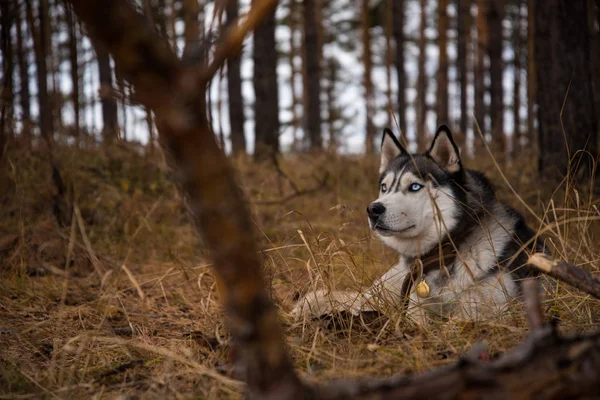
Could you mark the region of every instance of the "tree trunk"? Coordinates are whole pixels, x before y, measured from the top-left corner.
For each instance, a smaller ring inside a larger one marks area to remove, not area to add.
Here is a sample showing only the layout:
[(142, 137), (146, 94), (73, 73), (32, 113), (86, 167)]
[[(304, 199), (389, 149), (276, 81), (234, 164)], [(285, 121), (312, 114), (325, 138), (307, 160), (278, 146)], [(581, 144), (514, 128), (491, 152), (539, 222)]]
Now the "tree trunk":
[(419, 47), (418, 66), (417, 97), (417, 129), (416, 134), (418, 151), (425, 151), (427, 144), (426, 116), (427, 112), (426, 96), (427, 94), (427, 79), (425, 67), (426, 57), (426, 36), (425, 36), (427, 16), (427, 0), (420, 0), (420, 9), (421, 7), (420, 20)]
[(439, 58), (439, 64), (437, 84), (437, 122), (438, 126), (444, 124), (449, 124), (448, 101), (448, 65), (447, 42), (448, 20), (447, 8), (448, 6), (448, 0), (439, 0), (438, 7), (438, 36)]
[(40, 30), (36, 28), (31, 1), (33, 0), (26, 0), (26, 9), (27, 17), (33, 39), (37, 77), (38, 100), (39, 116), (39, 125), (41, 135), (50, 147), (53, 142), (54, 133), (51, 109), (51, 105), (48, 98), (47, 77), (47, 67), (46, 69), (47, 56), (46, 41), (42, 34), (45, 30), (42, 21), (47, 21), (47, 17), (43, 14), (47, 12), (47, 0), (39, 0), (46, 5), (46, 7), (40, 6)]
[(279, 152), (279, 115), (277, 69), (277, 54), (275, 38), (275, 13), (273, 10), (265, 19), (262, 24), (254, 31), (254, 45), (253, 49), (254, 71), (253, 81), (255, 94), (254, 112), (255, 126), (255, 146), (254, 153), (255, 159), (266, 159)]
[(67, 5), (66, 10), (66, 17), (69, 34), (69, 42), (68, 40), (71, 79), (73, 87), (72, 90), (72, 98), (74, 113), (75, 134), (76, 142), (79, 143), (80, 127), (80, 99), (79, 92), (80, 88), (79, 81), (79, 70), (78, 61), (76, 23), (73, 17), (73, 12), (70, 5)]
[(489, 43), (488, 48), (490, 63), (490, 96), (491, 100), (490, 105), (491, 129), (493, 142), (499, 151), (505, 152), (505, 140), (503, 118), (504, 110), (502, 77), (503, 79), (503, 62), (502, 58), (503, 40), (503, 35), (502, 24), (504, 16), (504, 0), (490, 0), (487, 16), (487, 20), (489, 29)]
[(1, 23), (0, 36), (0, 44), (2, 55), (2, 63), (3, 81), (1, 101), (2, 101), (0, 123), (0, 159), (1, 161), (7, 139), (14, 134), (13, 126), (14, 116), (14, 88), (13, 75), (14, 71), (13, 54), (13, 47), (11, 31), (12, 26), (15, 20), (16, 12), (16, 8), (13, 2), (0, 2), (0, 19)]
[[(22, 142), (27, 148), (31, 148), (31, 121), (29, 81), (29, 65), (26, 60), (26, 49), (24, 45), (25, 43), (27, 29), (26, 18), (24, 18), (21, 7), (21, 3), (19, 1), (17, 8), (16, 28), (17, 40), (17, 56), (19, 67), (20, 93), (19, 97), (20, 101), (22, 117)], [(25, 31), (23, 31), (23, 23), (25, 23)]]
[(327, 74), (326, 78), (328, 82), (326, 92), (328, 116), (328, 122), (327, 120), (329, 135), (329, 139), (328, 148), (330, 152), (334, 153), (339, 150), (340, 143), (335, 125), (335, 123), (339, 118), (339, 112), (336, 106), (336, 93), (335, 89), (338, 78), (339, 65), (337, 60), (333, 58), (329, 58), (327, 61), (327, 66), (326, 68)]
[(361, 0), (361, 23), (364, 72), (364, 80), (363, 82), (365, 90), (365, 109), (366, 127), (365, 150), (367, 154), (373, 154), (375, 148), (374, 145), (375, 132), (372, 120), (374, 114), (373, 97), (372, 70), (370, 26), (371, 24), (369, 4), (369, 0)]
[[(244, 104), (241, 87), (242, 85), (240, 68), (241, 56), (239, 55), (227, 59), (227, 76), (229, 109), (229, 119), (230, 123), (232, 152), (235, 155), (246, 154), (246, 141), (244, 133), (245, 114), (244, 109)], [(238, 16), (238, 0), (228, 0), (226, 8), (226, 25), (231, 28), (236, 23)]]
[(513, 40), (512, 44), (514, 56), (513, 100), (513, 113), (514, 129), (512, 141), (512, 147), (511, 151), (513, 155), (520, 150), (522, 140), (521, 119), (521, 115), (520, 111), (521, 105), (521, 99), (520, 95), (521, 89), (522, 59), (522, 46), (523, 38), (521, 33), (522, 27), (521, 21), (522, 17), (521, 11), (522, 7), (521, 0), (517, 0), (517, 8), (513, 22)]
[(397, 77), (397, 84), (398, 88), (397, 97), (397, 109), (400, 129), (403, 135), (406, 135), (406, 83), (405, 60), (405, 37), (403, 28), (405, 24), (405, 16), (404, 12), (405, 4), (405, 0), (390, 0), (393, 4), (393, 33), (396, 47), (395, 58), (395, 62)]
[(471, 30), (471, 0), (458, 0), (458, 6), (457, 53), (457, 66), (458, 82), (460, 93), (460, 108), (459, 127), (462, 134), (466, 139), (469, 117), (467, 109), (468, 100), (467, 98), (468, 78), (469, 52), (469, 41)]
[(320, 95), (321, 87), (320, 48), (318, 34), (318, 26), (319, 24), (316, 0), (305, 0), (303, 12), (304, 30), (304, 44), (306, 73), (304, 77), (308, 80), (306, 83), (307, 93), (306, 102), (306, 108), (304, 118), (304, 130), (309, 139), (310, 150), (322, 150), (321, 121), (321, 108)]
[(288, 61), (290, 65), (291, 74), (290, 79), (291, 103), (291, 111), (292, 119), (291, 123), (293, 143), (292, 144), (292, 148), (295, 152), (299, 149), (300, 139), (298, 136), (298, 129), (299, 125), (298, 108), (299, 101), (296, 89), (296, 79), (299, 73), (302, 79), (303, 74), (298, 72), (298, 68), (296, 66), (295, 58), (299, 51), (295, 39), (295, 35), (298, 24), (297, 10), (298, 4), (297, 0), (290, 0), (289, 7), (289, 17), (288, 15), (290, 34), (290, 42), (289, 40), (290, 51), (288, 55)]
[[(475, 74), (474, 91), (475, 117), (484, 135), (487, 133), (487, 127), (486, 120), (487, 116), (485, 102), (485, 82), (486, 68), (485, 63), (488, 50), (488, 28), (486, 19), (489, 0), (477, 0), (477, 15), (476, 19), (477, 37)], [(477, 143), (480, 139), (480, 135), (477, 131), (474, 136)]]
[(93, 43), (97, 58), (100, 86), (100, 94), (102, 109), (102, 117), (103, 123), (102, 136), (105, 144), (109, 144), (118, 138), (118, 125), (117, 104), (113, 95), (113, 86), (112, 69), (110, 63), (110, 57), (108, 52), (104, 46), (100, 43)]
[[(199, 19), (200, 11), (200, 6), (198, 0), (183, 0), (182, 6), (183, 10), (184, 28), (185, 47), (192, 43), (200, 39), (200, 23)], [(236, 4), (235, 10), (237, 11), (237, 0), (232, 0), (227, 2), (229, 7), (231, 7), (231, 2)]]
[(384, 31), (385, 35), (385, 60), (386, 82), (386, 91), (387, 109), (385, 110), (387, 117), (387, 126), (392, 129), (394, 120), (393, 116), (394, 110), (392, 95), (392, 37), (393, 15), (393, 0), (386, 0), (385, 3)]
[[(595, 111), (592, 70), (590, 59), (590, 35), (586, 22), (588, 7), (585, 1), (573, 2), (566, 0), (535, 0), (535, 61), (537, 69), (537, 81), (547, 83), (538, 87), (540, 152), (539, 157), (539, 171), (544, 177), (557, 178), (557, 173), (566, 174), (580, 170), (588, 173), (587, 167), (591, 167), (591, 160), (598, 160), (597, 138), (598, 118)], [(589, 155), (582, 154), (570, 163), (570, 157), (580, 150), (589, 151)]]
[(538, 136), (535, 130), (535, 122), (537, 117), (537, 113), (535, 109), (536, 104), (537, 86), (537, 74), (534, 55), (535, 51), (535, 0), (527, 0), (527, 134), (528, 148), (531, 150), (539, 150), (538, 141)]

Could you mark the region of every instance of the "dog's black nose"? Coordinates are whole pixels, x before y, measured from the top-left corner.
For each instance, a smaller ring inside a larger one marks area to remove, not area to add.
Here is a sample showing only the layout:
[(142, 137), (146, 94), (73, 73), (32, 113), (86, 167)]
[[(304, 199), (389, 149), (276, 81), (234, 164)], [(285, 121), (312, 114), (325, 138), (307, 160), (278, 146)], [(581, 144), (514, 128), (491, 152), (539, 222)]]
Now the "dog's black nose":
[(376, 202), (370, 204), (367, 208), (367, 212), (369, 217), (373, 219), (375, 219), (382, 215), (386, 210), (385, 206), (382, 203)]

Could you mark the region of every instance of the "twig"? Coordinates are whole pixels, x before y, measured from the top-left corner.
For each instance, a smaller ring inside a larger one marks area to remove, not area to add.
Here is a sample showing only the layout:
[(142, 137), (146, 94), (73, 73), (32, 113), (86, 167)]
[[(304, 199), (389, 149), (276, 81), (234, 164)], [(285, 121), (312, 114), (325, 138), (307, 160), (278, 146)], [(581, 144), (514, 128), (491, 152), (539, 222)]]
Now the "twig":
[(88, 256), (98, 275), (101, 280), (103, 279), (103, 274), (104, 274), (102, 266), (95, 252), (92, 247), (86, 232), (85, 225), (82, 218), (78, 205), (74, 203), (74, 213), (77, 220), (78, 225)]
[(222, 45), (218, 46), (215, 52), (213, 61), (208, 67), (201, 72), (201, 81), (209, 81), (225, 61), (229, 57), (239, 52), (246, 35), (262, 23), (264, 16), (273, 11), (278, 4), (278, 0), (264, 0), (254, 2), (245, 19), (241, 24), (233, 26), (229, 31), (225, 40)]
[(557, 279), (577, 288), (582, 291), (595, 297), (600, 299), (600, 278), (594, 276), (586, 270), (564, 261), (559, 261), (542, 253), (535, 253), (528, 259), (528, 264), (534, 267), (540, 271)]
[(537, 279), (533, 278), (528, 278), (523, 283), (523, 289), (525, 308), (530, 330), (539, 330), (544, 324), (539, 292), (539, 283)]

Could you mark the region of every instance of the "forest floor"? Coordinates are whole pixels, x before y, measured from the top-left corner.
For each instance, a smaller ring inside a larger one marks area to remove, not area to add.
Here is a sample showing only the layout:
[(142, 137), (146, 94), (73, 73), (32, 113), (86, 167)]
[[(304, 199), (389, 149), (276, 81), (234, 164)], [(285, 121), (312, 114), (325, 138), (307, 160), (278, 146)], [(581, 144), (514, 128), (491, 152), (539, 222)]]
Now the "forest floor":
[[(121, 144), (105, 152), (98, 150), (78, 150), (57, 146), (53, 152), (67, 193), (60, 197), (46, 154), (8, 150), (0, 197), (0, 399), (55, 398), (240, 398), (243, 388), (229, 362), (232, 357), (222, 311), (206, 254), (189, 220), (182, 201), (159, 154), (152, 158), (140, 156), (131, 148)], [(269, 287), (280, 310), (281, 320), (295, 364), (303, 377), (319, 381), (334, 378), (377, 377), (421, 372), (452, 362), (475, 343), (485, 341), (491, 358), (515, 346), (529, 331), (521, 308), (518, 304), (494, 321), (467, 323), (452, 320), (418, 329), (407, 324), (396, 314), (376, 325), (334, 323), (324, 320), (295, 322), (288, 314), (298, 296), (317, 287), (362, 289), (396, 262), (396, 256), (369, 232), (364, 208), (377, 196), (377, 158), (294, 155), (281, 158), (279, 173), (272, 163), (256, 164), (247, 160), (236, 160), (240, 180), (248, 196)], [(600, 213), (590, 188), (542, 183), (537, 179), (533, 160), (504, 167), (504, 176), (488, 156), (464, 161), (467, 166), (485, 171), (496, 185), (499, 198), (524, 213), (531, 226), (541, 230), (554, 255), (600, 274)], [(600, 326), (600, 302), (559, 283), (557, 292), (543, 302), (546, 315), (553, 315), (564, 332), (595, 330)]]

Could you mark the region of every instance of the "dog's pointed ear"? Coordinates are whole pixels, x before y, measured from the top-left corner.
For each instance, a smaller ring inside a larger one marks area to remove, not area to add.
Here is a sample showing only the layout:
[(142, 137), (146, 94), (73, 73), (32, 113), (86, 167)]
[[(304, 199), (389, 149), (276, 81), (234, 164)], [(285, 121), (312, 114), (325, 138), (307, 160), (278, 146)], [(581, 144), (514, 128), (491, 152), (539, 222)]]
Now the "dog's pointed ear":
[(432, 159), (443, 169), (451, 173), (459, 172), (462, 168), (462, 163), (461, 163), (459, 150), (454, 142), (449, 128), (445, 125), (441, 125), (438, 129), (432, 143), (430, 148), (426, 154)]
[(379, 172), (381, 173), (387, 169), (392, 160), (393, 160), (402, 154), (408, 154), (404, 148), (395, 136), (393, 132), (389, 128), (385, 128), (384, 130), (381, 147), (381, 159)]

